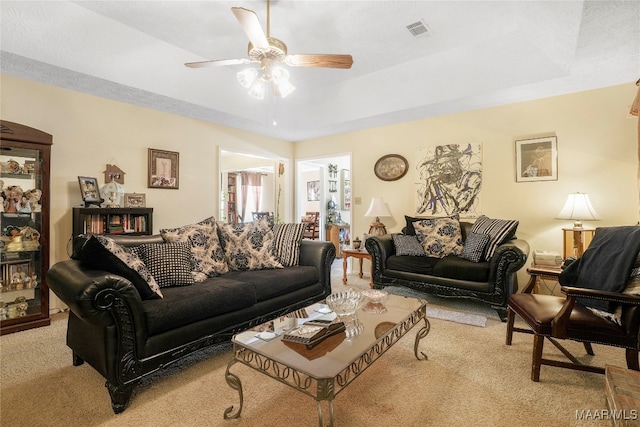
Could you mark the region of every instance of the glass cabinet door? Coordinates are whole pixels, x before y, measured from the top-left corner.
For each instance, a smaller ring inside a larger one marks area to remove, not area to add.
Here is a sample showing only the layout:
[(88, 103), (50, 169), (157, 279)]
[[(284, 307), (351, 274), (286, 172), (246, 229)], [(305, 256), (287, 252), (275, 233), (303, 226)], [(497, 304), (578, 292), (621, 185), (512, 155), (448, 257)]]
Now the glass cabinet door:
[(49, 324), (49, 295), (44, 278), (48, 269), (49, 259), (48, 237), (49, 233), (48, 190), (50, 145), (13, 140), (21, 134), (4, 135), (7, 122), (2, 122), (2, 139), (0, 149), (0, 184), (2, 188), (2, 204), (0, 210), (0, 317), (2, 334)]

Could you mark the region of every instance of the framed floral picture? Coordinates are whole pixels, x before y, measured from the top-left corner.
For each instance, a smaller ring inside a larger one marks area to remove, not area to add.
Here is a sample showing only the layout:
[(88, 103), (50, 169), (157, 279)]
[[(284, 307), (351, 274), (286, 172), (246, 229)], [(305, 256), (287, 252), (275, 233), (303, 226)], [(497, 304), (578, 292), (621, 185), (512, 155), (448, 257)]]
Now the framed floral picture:
[(557, 138), (554, 136), (540, 138), (520, 140), (515, 140), (516, 158), (516, 182), (549, 181), (558, 179), (558, 165)]
[(154, 149), (150, 148), (148, 151), (148, 188), (179, 189), (179, 153), (177, 152)]

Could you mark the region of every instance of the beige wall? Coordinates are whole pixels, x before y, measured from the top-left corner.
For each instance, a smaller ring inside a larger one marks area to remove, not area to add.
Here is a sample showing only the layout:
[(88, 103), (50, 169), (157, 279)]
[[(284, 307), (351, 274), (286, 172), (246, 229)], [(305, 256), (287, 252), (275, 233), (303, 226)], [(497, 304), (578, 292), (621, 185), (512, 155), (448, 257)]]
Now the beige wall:
[[(178, 226), (198, 221), (210, 216), (219, 216), (218, 203), (219, 191), (218, 158), (219, 148), (286, 158), (293, 157), (293, 143), (283, 141), (183, 117), (2, 75), (0, 109), (2, 119), (31, 126), (53, 135), (51, 193), (51, 263), (67, 259), (68, 242), (71, 235), (71, 207), (82, 204), (77, 177), (82, 176), (96, 177), (101, 186), (104, 182), (104, 172), (106, 164), (115, 162), (125, 173), (125, 188), (127, 192), (145, 193), (147, 206), (154, 208), (154, 233), (162, 228)], [(147, 148), (163, 149), (180, 152), (180, 178), (178, 190), (147, 188)]]
[[(529, 241), (532, 250), (549, 250), (562, 252), (562, 228), (572, 226), (572, 222), (553, 219), (565, 203), (567, 194), (574, 192), (587, 192), (603, 221), (584, 224), (590, 226), (634, 224), (638, 221), (638, 190), (636, 182), (637, 154), (636, 118), (629, 115), (628, 111), (637, 88), (632, 82), (624, 85), (545, 99), (426, 119), (301, 142), (295, 145), (296, 158), (323, 157), (332, 152), (343, 152), (347, 146), (352, 154), (352, 177), (353, 199), (361, 198), (361, 204), (354, 204), (352, 214), (352, 237), (366, 233), (371, 219), (363, 217), (373, 196), (383, 197), (394, 218), (383, 218), (389, 232), (399, 232), (404, 225), (404, 215), (415, 212), (415, 173), (419, 148), (427, 146), (456, 143), (482, 143), (483, 153), (482, 213), (494, 218), (516, 219), (520, 221), (518, 236)], [(554, 134), (558, 140), (558, 181), (516, 183), (515, 178), (515, 140), (532, 138)], [(374, 177), (373, 166), (378, 158), (389, 153), (401, 154), (409, 160), (410, 172), (399, 181), (385, 182)], [(527, 278), (523, 268), (519, 276), (521, 287)]]
[[(218, 212), (218, 148), (285, 158), (306, 159), (351, 153), (353, 201), (360, 197), (362, 203), (353, 205), (352, 237), (368, 231), (369, 219), (363, 216), (372, 196), (384, 197), (394, 217), (383, 219), (389, 232), (398, 232), (404, 224), (403, 214), (413, 214), (415, 207), (414, 185), (417, 154), (421, 147), (454, 143), (483, 143), (483, 162), (482, 213), (494, 218), (517, 218), (520, 222), (518, 235), (530, 242), (532, 249), (562, 251), (561, 229), (572, 223), (554, 219), (570, 192), (589, 192), (593, 204), (604, 220), (589, 225), (635, 224), (638, 220), (638, 190), (636, 185), (637, 151), (636, 120), (627, 114), (637, 87), (632, 83), (586, 92), (421, 120), (295, 143), (291, 143), (186, 118), (2, 75), (1, 118), (50, 132), (54, 138), (52, 161), (52, 262), (67, 258), (67, 242), (71, 234), (71, 207), (81, 203), (77, 181), (77, 175), (97, 177), (102, 185), (105, 164), (115, 161), (126, 173), (125, 187), (128, 192), (146, 193), (147, 205), (154, 207), (154, 231), (200, 220)], [(515, 183), (514, 140), (555, 134), (558, 138), (559, 176), (558, 181)], [(180, 190), (147, 189), (147, 151), (149, 147), (180, 152)], [(401, 154), (409, 160), (410, 172), (398, 182), (378, 181), (373, 172), (373, 165), (379, 157), (391, 153)], [(522, 270), (521, 282), (526, 278)]]

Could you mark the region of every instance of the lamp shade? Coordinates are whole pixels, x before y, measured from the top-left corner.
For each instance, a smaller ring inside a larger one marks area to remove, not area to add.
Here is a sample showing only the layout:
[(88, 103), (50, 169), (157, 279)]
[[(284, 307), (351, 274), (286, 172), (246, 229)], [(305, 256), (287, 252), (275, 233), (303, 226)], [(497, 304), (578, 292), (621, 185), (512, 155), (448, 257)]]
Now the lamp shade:
[(365, 215), (367, 217), (388, 217), (392, 215), (387, 208), (382, 198), (375, 197), (371, 199), (371, 203)]
[(125, 193), (125, 187), (118, 183), (113, 179), (110, 182), (105, 184), (101, 189), (101, 193), (106, 199), (106, 207), (120, 207), (121, 200)]
[(574, 193), (568, 195), (565, 205), (556, 217), (556, 219), (560, 219), (575, 220), (574, 228), (582, 228), (581, 220), (586, 220), (591, 221), (596, 220), (600, 220), (600, 217), (594, 208), (590, 201), (588, 194), (582, 193)]

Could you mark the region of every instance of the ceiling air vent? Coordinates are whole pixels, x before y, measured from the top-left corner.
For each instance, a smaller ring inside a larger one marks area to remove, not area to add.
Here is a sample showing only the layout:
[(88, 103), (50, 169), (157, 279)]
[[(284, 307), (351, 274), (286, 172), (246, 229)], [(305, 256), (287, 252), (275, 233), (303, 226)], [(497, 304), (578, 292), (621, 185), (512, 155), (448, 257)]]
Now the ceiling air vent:
[(413, 36), (416, 37), (424, 34), (428, 34), (429, 30), (425, 23), (422, 20), (408, 25), (406, 27)]

